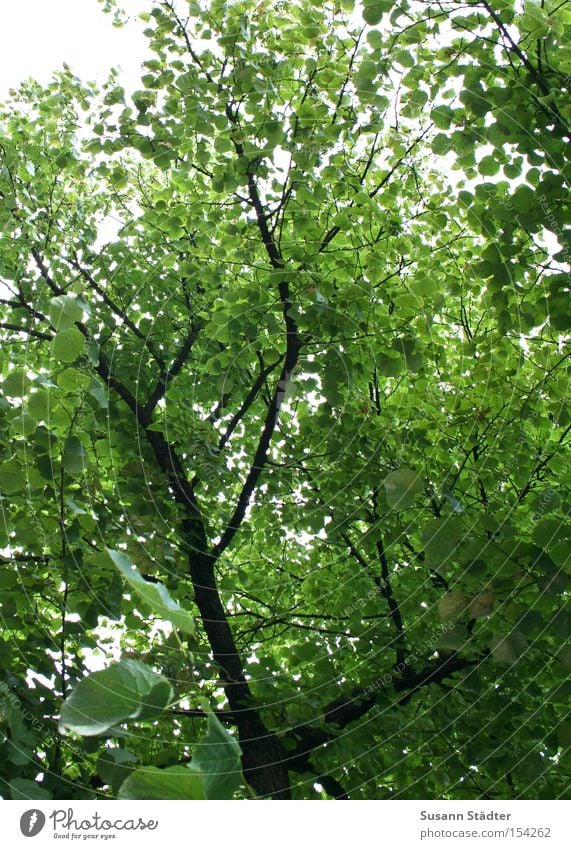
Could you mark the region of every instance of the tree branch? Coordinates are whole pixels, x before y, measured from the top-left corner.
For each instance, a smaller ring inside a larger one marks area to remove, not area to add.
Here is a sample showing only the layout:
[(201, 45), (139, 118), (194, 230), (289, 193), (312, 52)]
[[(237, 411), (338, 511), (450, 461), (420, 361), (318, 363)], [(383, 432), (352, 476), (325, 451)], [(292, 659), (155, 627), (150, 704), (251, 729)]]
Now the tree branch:
[[(297, 748), (289, 757), (295, 763), (298, 758), (302, 761), (311, 751), (336, 738), (341, 730), (365, 716), (376, 703), (378, 691), (387, 686), (383, 679), (378, 682), (374, 682), (367, 687), (354, 689), (349, 695), (340, 697), (326, 705), (322, 711), (326, 725), (318, 728), (310, 725), (300, 725), (293, 728), (290, 733), (298, 742)], [(395, 692), (404, 694), (397, 702), (397, 706), (404, 706), (420, 689), (431, 684), (440, 684), (455, 673), (479, 665), (488, 657), (491, 652), (487, 651), (474, 660), (459, 657), (457, 653), (453, 652), (428, 663), (418, 671), (409, 671), (401, 677), (391, 674), (391, 685)]]
[[(271, 399), (260, 439), (252, 462), (234, 511), (218, 543), (212, 550), (213, 557), (217, 559), (229, 545), (242, 523), (250, 500), (266, 463), (270, 444), (291, 375), (297, 362), (301, 346), (301, 341), (296, 321), (291, 314), (292, 306), (288, 281), (283, 279), (277, 284), (284, 318), (286, 334), (286, 350), (284, 362), (276, 388)], [(279, 249), (268, 227), (267, 219), (254, 176), (249, 172), (248, 179), (248, 190), (251, 203), (255, 211), (259, 232), (271, 265), (276, 270), (283, 270), (284, 266)], [(234, 140), (235, 151), (240, 159), (244, 157), (243, 145)], [(232, 124), (238, 124), (229, 104), (226, 109), (227, 117)]]
[[(514, 40), (510, 34), (506, 26), (498, 14), (489, 4), (486, 0), (478, 0), (477, 5), (482, 4), (500, 31), (504, 39), (510, 46), (512, 51), (522, 63), (542, 93), (545, 98), (550, 94), (550, 89), (536, 68)], [(569, 129), (556, 108), (548, 106), (544, 102), (539, 101), (540, 107), (561, 126), (568, 135)]]
[(162, 371), (160, 376), (154, 388), (141, 413), (143, 422), (148, 425), (151, 420), (152, 414), (158, 403), (164, 396), (167, 390), (168, 382), (178, 375), (187, 361), (193, 346), (202, 328), (202, 323), (192, 323), (190, 329), (173, 362), (170, 367)]
[(377, 551), (381, 568), (381, 580), (379, 584), (380, 593), (387, 602), (389, 609), (391, 618), (397, 635), (396, 646), (396, 658), (397, 666), (399, 667), (406, 663), (406, 652), (404, 642), (404, 626), (402, 617), (399, 606), (394, 597), (389, 574), (388, 564), (384, 550), (382, 539), (380, 535), (376, 542)]
[(48, 269), (36, 248), (32, 247), (31, 249), (31, 253), (37, 267), (42, 277), (48, 286), (55, 295), (61, 295), (66, 293), (66, 290), (57, 285), (51, 276)]
[(267, 366), (262, 367), (255, 381), (243, 402), (232, 418), (220, 439), (218, 445), (219, 450), (223, 450), (235, 429), (246, 413), (254, 401), (269, 374), (274, 370), (282, 358)]
[[(374, 198), (379, 191), (385, 186), (406, 158), (430, 130), (433, 124), (431, 124), (410, 144), (403, 154), (376, 187), (368, 193), (370, 198)], [(320, 254), (325, 250), (341, 229), (338, 225), (334, 225), (327, 231), (320, 244), (318, 251)], [(362, 185), (369, 169), (369, 165), (367, 165), (358, 184)], [(349, 208), (354, 207), (354, 201), (350, 201)]]
[(25, 333), (39, 340), (52, 341), (53, 336), (30, 328), (22, 327), (16, 324), (5, 322), (0, 323), (0, 328)]
[(296, 364), (301, 345), (297, 335), (297, 329), (293, 336), (288, 333), (288, 342), (285, 361), (280, 374), (279, 380), (271, 400), (260, 439), (249, 471), (241, 491), (234, 511), (219, 541), (212, 550), (213, 557), (217, 560), (231, 542), (243, 521), (247, 507), (266, 463), (269, 448), (290, 377), (293, 369)]
[(153, 358), (159, 366), (163, 373), (165, 369), (165, 363), (160, 353), (150, 338), (141, 331), (128, 316), (126, 312), (109, 296), (105, 289), (100, 286), (90, 273), (85, 269), (74, 259), (68, 261), (72, 267), (76, 269), (96, 293), (101, 297), (103, 301), (109, 308), (131, 331), (135, 336), (141, 340)]

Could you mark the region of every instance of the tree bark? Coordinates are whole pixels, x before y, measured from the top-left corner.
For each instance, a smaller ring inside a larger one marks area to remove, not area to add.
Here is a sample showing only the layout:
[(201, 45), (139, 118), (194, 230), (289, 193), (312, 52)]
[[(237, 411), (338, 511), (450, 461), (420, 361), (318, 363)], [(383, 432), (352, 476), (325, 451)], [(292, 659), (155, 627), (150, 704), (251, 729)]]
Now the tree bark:
[(240, 743), (243, 753), (244, 774), (248, 782), (259, 796), (281, 799), (290, 799), (288, 772), (284, 750), (275, 735), (268, 730), (260, 716), (244, 674), (241, 661), (216, 584), (212, 559), (209, 555), (189, 552), (190, 574), (195, 593), (195, 599), (209, 643), (212, 649), (214, 659), (221, 669), (225, 681), (224, 689), (238, 729)]

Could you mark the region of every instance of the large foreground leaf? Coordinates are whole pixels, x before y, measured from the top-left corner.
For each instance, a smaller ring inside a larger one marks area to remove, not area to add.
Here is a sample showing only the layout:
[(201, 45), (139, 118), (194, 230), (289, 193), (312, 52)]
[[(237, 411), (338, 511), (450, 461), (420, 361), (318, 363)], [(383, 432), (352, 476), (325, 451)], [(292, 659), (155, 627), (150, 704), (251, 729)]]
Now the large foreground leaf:
[(188, 634), (194, 634), (195, 628), (194, 619), (191, 613), (183, 609), (169, 594), (166, 588), (160, 583), (155, 584), (146, 581), (126, 555), (118, 551), (108, 550), (109, 555), (117, 569), (126, 580), (130, 586), (154, 613), (171, 622), (175, 627)]
[(136, 770), (125, 780), (118, 794), (119, 799), (142, 799), (197, 800), (204, 799), (202, 775), (188, 766), (178, 766), (165, 769), (150, 766)]
[(232, 737), (213, 714), (209, 712), (207, 732), (200, 743), (195, 753), (191, 765), (202, 773), (205, 798), (210, 799), (230, 799), (241, 781), (241, 752), (240, 747), (236, 739)]
[(62, 707), (59, 724), (60, 731), (72, 731), (83, 736), (95, 736), (107, 733), (128, 720), (140, 720), (153, 718), (159, 715), (172, 699), (172, 688), (166, 679), (138, 661), (128, 660), (111, 665), (106, 669), (92, 673), (81, 681), (73, 691)]
[(147, 767), (136, 770), (127, 778), (121, 787), (119, 794), (119, 799), (205, 799), (218, 800), (231, 799), (241, 781), (241, 751), (238, 743), (221, 724), (214, 714), (209, 713), (207, 732), (199, 744), (190, 764), (186, 766), (177, 766), (162, 770), (154, 767)]

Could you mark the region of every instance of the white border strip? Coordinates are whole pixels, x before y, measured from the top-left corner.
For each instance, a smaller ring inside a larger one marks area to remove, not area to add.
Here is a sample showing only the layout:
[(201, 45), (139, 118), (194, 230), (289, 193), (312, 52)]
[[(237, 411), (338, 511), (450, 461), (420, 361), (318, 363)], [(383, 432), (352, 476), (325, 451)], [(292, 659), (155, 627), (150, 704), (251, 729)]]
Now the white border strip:
[(331, 849), (394, 847), (409, 849), (447, 845), (452, 849), (468, 846), (570, 849), (571, 803), (563, 801), (448, 802), (446, 801), (398, 801), (326, 802), (179, 802), (157, 801), (126, 802), (108, 801), (0, 802), (1, 843), (8, 848), (26, 846), (32, 848), (78, 845), (114, 846), (118, 849), (145, 847), (219, 849), (227, 846), (231, 849), (306, 849), (313, 846)]

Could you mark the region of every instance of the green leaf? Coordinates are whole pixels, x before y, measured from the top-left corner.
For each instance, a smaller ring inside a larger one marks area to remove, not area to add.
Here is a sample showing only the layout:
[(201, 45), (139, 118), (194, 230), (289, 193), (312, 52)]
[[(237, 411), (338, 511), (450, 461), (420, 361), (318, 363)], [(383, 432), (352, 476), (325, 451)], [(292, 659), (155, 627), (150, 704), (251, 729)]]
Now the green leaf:
[(121, 787), (119, 794), (119, 799), (195, 799), (226, 800), (231, 799), (242, 781), (241, 766), (241, 752), (238, 742), (221, 724), (213, 712), (209, 711), (207, 732), (198, 745), (189, 765), (159, 769), (155, 767), (147, 767), (136, 770), (128, 777)]
[(446, 650), (459, 651), (467, 644), (469, 637), (465, 625), (455, 625), (442, 632), (436, 642), (436, 648)]
[(37, 421), (47, 420), (46, 419), (49, 413), (50, 401), (49, 393), (44, 389), (40, 388), (29, 396), (27, 403), (27, 412)]
[(63, 295), (52, 298), (50, 302), (49, 315), (51, 323), (57, 332), (74, 327), (76, 321), (81, 321), (83, 317), (83, 308), (79, 299), (72, 295)]
[(499, 171), (500, 165), (498, 161), (496, 156), (492, 155), (488, 156), (485, 156), (480, 162), (478, 166), (478, 170), (481, 175), (486, 176), (493, 176)]
[(12, 799), (16, 801), (35, 800), (48, 800), (52, 799), (51, 794), (39, 784), (32, 780), (21, 778), (14, 778), (9, 782), (10, 794)]
[(65, 440), (62, 458), (63, 466), (66, 472), (71, 475), (82, 474), (87, 464), (87, 460), (83, 446), (80, 440), (77, 436), (71, 436)]
[(384, 14), (392, 8), (393, 3), (389, 0), (366, 0), (362, 12), (363, 18), (367, 24), (373, 26), (379, 24)]
[(106, 388), (96, 379), (92, 378), (87, 392), (93, 397), (101, 409), (107, 409), (109, 405), (108, 394)]
[(130, 720), (154, 719), (166, 708), (173, 697), (173, 691), (168, 681), (163, 677), (138, 661), (126, 660), (114, 664), (103, 670), (91, 673), (77, 685), (62, 706), (59, 724), (61, 732), (71, 731), (77, 734), (87, 736), (97, 736), (116, 731), (119, 725)]
[(489, 643), (492, 654), (496, 661), (503, 664), (515, 664), (525, 652), (528, 645), (527, 639), (521, 632), (517, 631), (512, 631), (514, 632), (495, 635)]
[(205, 798), (216, 800), (231, 799), (235, 791), (241, 782), (241, 750), (237, 741), (222, 725), (213, 712), (209, 712), (207, 732), (201, 741), (192, 758), (191, 767), (201, 771), (203, 778), (204, 793)]
[(564, 749), (568, 749), (571, 745), (571, 719), (563, 722), (558, 726), (557, 731), (557, 737), (560, 744)]
[(26, 395), (30, 385), (30, 381), (24, 368), (18, 367), (10, 372), (3, 380), (1, 387), (3, 394), (8, 397), (22, 397)]
[(75, 502), (70, 496), (65, 498), (65, 503), (75, 514), (80, 515), (86, 515), (88, 511)]
[(396, 377), (402, 373), (405, 367), (405, 362), (403, 357), (396, 353), (390, 353), (376, 357), (376, 363), (380, 374), (386, 377)]
[(527, 212), (534, 208), (537, 202), (535, 192), (528, 186), (522, 185), (517, 188), (512, 197), (511, 201), (514, 207), (517, 211), (522, 213)]
[(162, 769), (152, 766), (148, 766), (133, 771), (122, 784), (117, 797), (122, 800), (161, 800), (204, 800), (203, 784), (202, 775), (196, 772), (188, 766), (178, 766)]
[(106, 748), (105, 752), (99, 757), (96, 767), (97, 773), (103, 782), (107, 784), (117, 793), (121, 785), (132, 771), (139, 759), (131, 752), (122, 748)]
[(467, 608), (465, 596), (461, 591), (450, 591), (443, 596), (438, 603), (438, 610), (440, 618), (444, 622), (454, 621), (467, 613)]
[(462, 527), (454, 517), (435, 518), (426, 523), (423, 528), (422, 536), (425, 546), (425, 552), (429, 562), (439, 565), (445, 564), (459, 552), (459, 543), (462, 531)]
[(85, 339), (80, 330), (74, 327), (58, 332), (54, 338), (51, 346), (52, 356), (57, 360), (68, 363), (73, 363), (84, 350), (85, 344)]
[(432, 151), (437, 155), (445, 155), (450, 150), (452, 146), (452, 142), (450, 138), (447, 134), (443, 133), (438, 133), (434, 138), (432, 144)]
[(67, 392), (73, 392), (84, 389), (90, 384), (90, 377), (77, 369), (70, 367), (61, 372), (57, 379), (57, 386)]
[(470, 619), (477, 619), (487, 617), (492, 614), (496, 600), (496, 594), (489, 590), (483, 590), (471, 599), (468, 609), (468, 614)]
[(112, 186), (117, 189), (120, 190), (124, 188), (128, 185), (128, 175), (125, 169), (118, 167), (114, 168), (110, 175), (110, 181)]
[(194, 618), (191, 613), (183, 609), (177, 602), (172, 599), (164, 585), (160, 583), (151, 583), (145, 580), (125, 554), (119, 551), (107, 549), (108, 553), (117, 569), (136, 593), (148, 606), (152, 612), (169, 621), (173, 626), (186, 633), (192, 635), (195, 631)]
[(21, 464), (16, 459), (12, 459), (5, 462), (0, 465), (0, 490), (6, 494), (12, 494), (20, 491), (26, 486), (26, 474)]
[(416, 501), (416, 496), (423, 491), (423, 483), (422, 478), (419, 473), (405, 467), (403, 467), (389, 473), (383, 482), (387, 500), (389, 506), (399, 510), (403, 510), (413, 506)]

